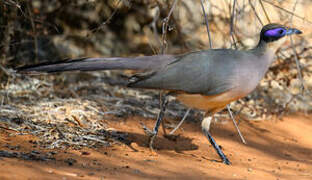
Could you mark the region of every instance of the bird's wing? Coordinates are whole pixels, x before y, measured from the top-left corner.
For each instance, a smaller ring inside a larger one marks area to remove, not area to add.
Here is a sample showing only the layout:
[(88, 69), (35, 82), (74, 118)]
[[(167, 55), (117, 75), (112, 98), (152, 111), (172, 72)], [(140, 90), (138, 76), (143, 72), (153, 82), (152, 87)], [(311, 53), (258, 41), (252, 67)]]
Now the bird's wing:
[(130, 79), (129, 87), (174, 90), (195, 94), (214, 95), (228, 91), (235, 87), (235, 83), (232, 83), (235, 76), (235, 69), (238, 63), (235, 60), (239, 58), (239, 54), (237, 51), (225, 49), (219, 50), (211, 50), (194, 52), (181, 56), (177, 57), (177, 60), (170, 63), (161, 70), (142, 75), (136, 76)]

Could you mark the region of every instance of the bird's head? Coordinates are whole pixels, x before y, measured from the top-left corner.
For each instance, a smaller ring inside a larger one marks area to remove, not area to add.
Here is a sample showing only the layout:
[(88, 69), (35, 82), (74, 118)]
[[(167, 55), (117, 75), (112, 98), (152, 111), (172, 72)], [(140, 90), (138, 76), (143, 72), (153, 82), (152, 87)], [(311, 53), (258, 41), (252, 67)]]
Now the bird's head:
[(260, 42), (267, 44), (270, 48), (270, 49), (274, 50), (274, 51), (284, 43), (286, 39), (285, 37), (288, 35), (296, 34), (300, 34), (303, 32), (299, 30), (294, 28), (290, 28), (279, 24), (273, 23), (272, 24), (268, 24), (264, 26), (263, 27), (260, 34)]

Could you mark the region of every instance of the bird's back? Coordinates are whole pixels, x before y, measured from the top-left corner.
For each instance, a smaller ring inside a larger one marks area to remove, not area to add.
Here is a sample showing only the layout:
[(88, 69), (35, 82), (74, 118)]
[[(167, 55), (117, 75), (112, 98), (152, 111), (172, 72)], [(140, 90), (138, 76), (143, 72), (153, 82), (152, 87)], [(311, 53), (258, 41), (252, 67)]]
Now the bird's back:
[[(247, 73), (247, 72), (260, 70), (252, 63), (259, 61), (255, 55), (246, 51), (239, 51), (228, 49), (212, 49), (214, 50), (199, 51), (180, 56), (173, 62), (172, 62), (163, 68), (146, 76), (139, 77), (135, 82), (130, 83), (130, 87), (161, 89), (183, 91), (187, 93), (196, 94), (198, 93), (206, 95), (214, 95), (228, 91), (240, 85), (237, 81), (241, 80)], [(259, 81), (259, 79), (249, 74), (253, 81)]]

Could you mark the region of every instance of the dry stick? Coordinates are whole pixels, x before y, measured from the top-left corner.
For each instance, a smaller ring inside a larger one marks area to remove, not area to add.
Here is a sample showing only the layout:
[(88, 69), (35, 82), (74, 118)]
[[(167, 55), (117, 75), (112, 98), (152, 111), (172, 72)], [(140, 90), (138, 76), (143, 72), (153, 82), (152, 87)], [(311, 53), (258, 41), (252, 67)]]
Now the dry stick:
[(182, 119), (179, 123), (169, 134), (172, 135), (178, 128), (179, 130), (179, 128), (183, 123), (191, 110), (191, 108), (188, 108), (185, 114)]
[(272, 23), (271, 22), (267, 13), (262, 2), (262, 0), (259, 0), (260, 6), (261, 4), (262, 10), (263, 10), (268, 21), (268, 23)]
[(201, 5), (205, 20), (207, 33), (208, 35), (210, 49), (212, 49), (212, 42), (210, 33), (209, 22), (207, 17), (207, 13), (205, 12), (204, 3), (203, 5), (203, 0), (201, 0)]
[(11, 76), (11, 75), (5, 67), (3, 67), (0, 63), (0, 70), (4, 72), (7, 76)]
[(230, 35), (232, 39), (235, 49), (237, 49), (237, 48), (234, 36), (234, 29), (233, 27), (234, 25), (235, 11), (236, 0), (234, 0), (233, 5), (231, 16), (230, 21), (231, 19), (230, 26)]
[(165, 49), (167, 48), (166, 38), (168, 25), (171, 15), (172, 14), (175, 7), (177, 3), (177, 0), (175, 0), (166, 18), (163, 19), (162, 30), (162, 51), (161, 51), (163, 55), (165, 53)]
[[(92, 32), (90, 33), (96, 32), (100, 29), (105, 25), (110, 22), (110, 21), (117, 12), (118, 10), (118, 8), (116, 8), (110, 16), (103, 22), (97, 27), (93, 29), (89, 30)], [(120, 0), (118, 1), (116, 6), (118, 7), (121, 1), (122, 0)], [(90, 34), (86, 35), (89, 36), (89, 35)]]
[[(168, 26), (170, 18), (177, 3), (177, 0), (175, 0), (166, 18), (163, 19), (162, 28), (162, 40), (161, 53), (164, 54), (165, 54), (166, 48), (167, 50), (167, 45), (166, 38)], [(162, 125), (163, 133), (166, 135), (167, 134), (165, 128), (164, 122), (162, 119)], [(159, 95), (160, 100), (159, 100), (161, 105), (162, 103), (161, 101), (162, 97), (162, 93), (164, 92), (160, 91)], [(164, 108), (160, 106), (160, 110), (161, 112), (164, 109)], [(158, 116), (162, 113), (160, 112), (158, 115)]]
[(255, 8), (251, 1), (252, 0), (249, 0), (249, 3), (255, 15), (262, 26), (264, 25), (259, 16), (258, 13), (257, 13)]
[[(304, 83), (304, 82), (301, 69), (299, 60), (298, 59), (297, 53), (294, 45), (292, 37), (290, 35), (290, 39), (291, 45), (294, 55), (295, 60), (298, 73), (298, 76), (300, 80), (301, 84), (301, 94), (303, 95), (305, 90)], [(290, 22), (291, 20), (291, 24), (294, 24), (292, 23), (294, 14), (296, 7), (298, 1), (296, 0), (293, 8), (291, 19)]]
[(241, 141), (245, 144), (247, 144), (247, 143), (242, 134), (239, 128), (237, 123), (236, 122), (232, 112), (229, 105), (227, 105), (227, 109), (229, 113), (235, 127), (240, 137)]
[[(234, 0), (233, 5), (232, 13), (231, 15), (231, 19), (230, 17), (231, 21), (230, 34), (232, 38), (232, 40), (234, 44), (235, 49), (237, 49), (237, 48), (234, 36), (234, 29), (233, 25), (234, 26), (235, 10), (236, 0)], [(229, 113), (235, 127), (240, 137), (241, 141), (245, 144), (247, 144), (247, 143), (242, 134), (235, 120), (230, 108), (230, 105), (227, 105), (227, 109)]]
[(295, 14), (292, 12), (279, 6), (274, 4), (274, 3), (267, 0), (261, 0), (281, 10), (298, 18), (309, 23), (310, 24), (312, 24), (312, 21), (305, 19), (305, 17), (300, 16), (296, 14)]
[[(205, 9), (203, 4), (203, 0), (201, 0), (201, 5), (204, 16), (205, 17), (206, 27), (207, 32), (209, 41), (210, 49), (212, 49), (212, 42), (210, 34), (209, 21), (208, 23), (207, 12), (206, 14)], [(229, 105), (227, 105), (227, 109), (231, 118), (236, 129), (237, 130), (242, 142), (245, 144), (247, 144), (243, 136), (238, 127), (236, 121), (235, 123), (235, 119), (232, 113)], [(232, 29), (233, 29), (231, 25), (231, 31), (232, 33)], [(231, 18), (231, 20), (234, 20), (234, 18)], [(182, 120), (186, 118), (187, 117), (183, 117), (183, 119)], [(179, 125), (182, 124), (180, 121)], [(235, 9), (235, 6), (232, 8)], [(234, 41), (234, 38), (232, 35), (233, 39)], [(234, 3), (236, 2), (235, 0)], [(233, 13), (234, 15), (234, 10)]]
[[(162, 30), (162, 40), (161, 53), (164, 54), (167, 47), (166, 38), (167, 31), (168, 25), (168, 23), (175, 7), (177, 2), (177, 0), (175, 0), (166, 18), (163, 19)], [(182, 125), (189, 113), (191, 109), (190, 107), (184, 115), (182, 119), (179, 123), (169, 134), (171, 135)], [(164, 125), (164, 121), (162, 121), (162, 128), (165, 135), (166, 133)], [(161, 95), (162, 91), (161, 91), (159, 96), (161, 100)], [(154, 17), (153, 23), (155, 22), (155, 18)]]
[[(168, 25), (170, 18), (177, 3), (177, 0), (175, 0), (166, 18), (163, 19), (162, 28), (162, 41), (161, 54), (164, 54), (167, 47), (166, 38)], [(161, 102), (163, 90), (159, 92), (160, 106), (160, 111), (158, 115), (157, 120), (160, 118), (158, 118), (163, 112), (164, 107), (162, 107), (162, 102)], [(163, 131), (166, 136), (165, 126), (164, 125), (164, 121), (162, 120), (161, 122)], [(159, 125), (156, 124), (154, 128), (154, 131), (156, 127), (157, 128), (157, 130)], [(150, 147), (152, 144), (152, 142), (155, 137), (153, 136), (154, 137), (150, 142)], [(147, 129), (146, 126), (145, 129)], [(164, 105), (165, 107), (165, 104)], [(144, 129), (144, 126), (143, 127)]]
[(27, 8), (29, 16), (29, 18), (31, 25), (33, 33), (35, 53), (35, 62), (38, 63), (38, 40), (37, 35), (36, 28), (32, 14), (32, 12), (30, 6), (30, 2), (27, 3)]

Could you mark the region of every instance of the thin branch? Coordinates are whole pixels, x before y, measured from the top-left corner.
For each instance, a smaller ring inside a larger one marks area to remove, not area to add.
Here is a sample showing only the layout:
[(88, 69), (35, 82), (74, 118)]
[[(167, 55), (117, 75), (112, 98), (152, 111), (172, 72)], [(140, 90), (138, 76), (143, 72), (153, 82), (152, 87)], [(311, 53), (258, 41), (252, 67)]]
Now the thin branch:
[(206, 24), (206, 28), (208, 36), (210, 49), (212, 49), (212, 42), (209, 27), (209, 23), (206, 12), (205, 13), (204, 3), (203, 5), (203, 0), (201, 0), (201, 5), (205, 20)]
[(178, 129), (179, 129), (179, 128), (183, 123), (191, 110), (191, 108), (188, 108), (185, 114), (182, 119), (179, 123), (179, 124), (168, 134), (171, 135)]
[(264, 7), (263, 2), (262, 4), (262, 0), (259, 0), (260, 6), (261, 4), (262, 10), (263, 10), (266, 17), (268, 21), (268, 23), (271, 23), (270, 19), (267, 13), (265, 8)]
[(27, 9), (29, 16), (29, 18), (31, 25), (33, 33), (34, 43), (35, 58), (35, 62), (38, 62), (38, 40), (37, 35), (36, 28), (33, 17), (32, 10), (30, 6), (31, 6), (30, 3), (32, 2), (28, 2), (27, 5)]
[(167, 33), (168, 25), (170, 18), (177, 3), (177, 0), (175, 0), (166, 18), (163, 19), (162, 28), (162, 46), (161, 53), (164, 54), (167, 47), (166, 37)]
[[(209, 22), (207, 17), (203, 3), (203, 0), (201, 0), (201, 5), (203, 12), (204, 16), (205, 16), (207, 35), (208, 34), (210, 48), (212, 48), (212, 43), (211, 39), (210, 34)], [(232, 119), (234, 125), (237, 130), (240, 137), (243, 143), (246, 144), (246, 142), (241, 132), (238, 127), (236, 122), (233, 116), (232, 112), (230, 108), (230, 105), (227, 105), (227, 109), (231, 119)], [(232, 32), (234, 31), (233, 29), (234, 13), (235, 8), (236, 0), (234, 0), (233, 9), (231, 17), (231, 33), (230, 31), (234, 43), (236, 48), (236, 45), (233, 34)], [(184, 116), (182, 120), (183, 121), (186, 116)], [(188, 109), (187, 113), (188, 113), (190, 109)], [(180, 126), (181, 122), (180, 122), (178, 126)]]
[(300, 16), (296, 14), (295, 14), (292, 12), (286, 9), (274, 4), (274, 3), (267, 0), (261, 0), (281, 10), (289, 14), (293, 15), (293, 16), (298, 18), (311, 24), (312, 24), (312, 21), (305, 19), (305, 17)]
[(262, 21), (261, 20), (261, 19), (256, 11), (256, 10), (254, 6), (251, 1), (252, 0), (249, 0), (249, 3), (255, 15), (262, 26), (264, 25)]
[(234, 25), (235, 11), (236, 0), (234, 0), (233, 5), (231, 16), (230, 21), (230, 35), (232, 39), (232, 43), (234, 44), (235, 49), (237, 49), (236, 40), (235, 42), (234, 33)]
[[(117, 15), (118, 9), (119, 8), (116, 8), (107, 19), (103, 22), (97, 27), (90, 30), (92, 34), (93, 33), (96, 32), (100, 30), (102, 28), (107, 24), (110, 23), (111, 19), (115, 16), (116, 13)], [(121, 1), (122, 0), (120, 0), (118, 1), (116, 6), (118, 7)], [(89, 35), (90, 34), (86, 35), (89, 36)]]
[(241, 141), (245, 144), (247, 144), (247, 143), (242, 134), (236, 122), (232, 112), (229, 105), (227, 105), (227, 109), (229, 113), (235, 127), (240, 137)]
[[(300, 86), (301, 94), (303, 95), (305, 90), (304, 81), (301, 69), (300, 63), (298, 59), (298, 57), (294, 44), (292, 37), (290, 35), (290, 40), (292, 49), (293, 51), (296, 64), (297, 71), (298, 73), (298, 77), (301, 83), (301, 88)], [(294, 14), (298, 1), (296, 0), (294, 5), (293, 8), (292, 12), (291, 19), (290, 18), (291, 24), (292, 24)]]

